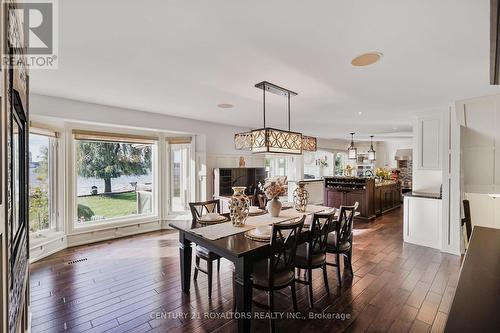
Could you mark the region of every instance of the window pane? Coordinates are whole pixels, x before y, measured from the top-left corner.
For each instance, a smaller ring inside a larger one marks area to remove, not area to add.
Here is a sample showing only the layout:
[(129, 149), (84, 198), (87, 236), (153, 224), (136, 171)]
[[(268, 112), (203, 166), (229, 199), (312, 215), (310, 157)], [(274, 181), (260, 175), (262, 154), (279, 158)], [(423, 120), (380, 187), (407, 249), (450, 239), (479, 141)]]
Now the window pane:
[(334, 154), (330, 152), (326, 151), (319, 150), (315, 152), (304, 152), (304, 179), (318, 179), (325, 176), (333, 176), (334, 172), (334, 167), (333, 163), (334, 159)]
[(335, 155), (335, 175), (340, 176), (344, 175), (344, 170), (347, 165), (347, 153), (340, 153), (340, 152)]
[(190, 182), (190, 146), (186, 144), (171, 144), (171, 151), (171, 208), (172, 212), (183, 212), (188, 210)]
[(265, 165), (266, 169), (267, 177), (282, 177), (287, 176), (288, 172), (288, 166), (287, 168), (288, 159), (285, 157), (268, 157), (265, 161)]
[(152, 167), (153, 151), (153, 145), (132, 143), (101, 141), (76, 140), (77, 206), (77, 222), (82, 223), (143, 214), (149, 214), (153, 212), (153, 171)]
[(36, 232), (50, 228), (50, 194), (51, 189), (50, 182), (50, 171), (51, 163), (49, 155), (51, 140), (49, 137), (34, 134), (30, 134), (29, 139), (29, 175), (30, 179), (29, 196), (29, 223), (31, 232)]

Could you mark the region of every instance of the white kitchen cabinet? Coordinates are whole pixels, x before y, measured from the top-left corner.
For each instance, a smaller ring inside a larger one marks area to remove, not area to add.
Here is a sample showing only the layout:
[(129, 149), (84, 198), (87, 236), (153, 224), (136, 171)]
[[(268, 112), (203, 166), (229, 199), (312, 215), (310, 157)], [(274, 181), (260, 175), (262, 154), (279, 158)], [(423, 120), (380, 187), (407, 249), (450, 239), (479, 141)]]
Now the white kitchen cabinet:
[(417, 128), (418, 132), (417, 137), (419, 138), (418, 143), (418, 162), (417, 167), (421, 169), (437, 170), (441, 168), (441, 118), (439, 114), (434, 116), (419, 117)]
[(405, 242), (426, 246), (438, 249), (441, 249), (441, 237), (442, 215), (442, 203), (441, 199), (414, 197), (405, 196), (404, 201), (403, 238)]

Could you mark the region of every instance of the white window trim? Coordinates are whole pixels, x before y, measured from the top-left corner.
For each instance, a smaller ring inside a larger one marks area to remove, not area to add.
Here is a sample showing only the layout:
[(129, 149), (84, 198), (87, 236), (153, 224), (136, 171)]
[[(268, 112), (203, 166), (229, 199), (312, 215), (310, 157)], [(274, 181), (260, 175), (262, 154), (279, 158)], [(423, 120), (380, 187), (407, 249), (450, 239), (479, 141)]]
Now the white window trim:
[(57, 135), (52, 136), (30, 131), (28, 135), (37, 135), (45, 137), (49, 139), (49, 149), (48, 153), (49, 163), (48, 177), (49, 187), (49, 228), (37, 231), (29, 232), (30, 244), (38, 239), (42, 239), (45, 240), (49, 238), (55, 233), (57, 233), (60, 225), (58, 217), (60, 204), (59, 203), (59, 196), (60, 190), (58, 178), (59, 162), (60, 161), (59, 140)]
[[(187, 215), (192, 216), (188, 209), (183, 212), (172, 211), (172, 174), (171, 145), (176, 143), (174, 142), (171, 143), (167, 138), (166, 142), (166, 146), (164, 150), (166, 154), (165, 160), (166, 162), (165, 171), (165, 188), (166, 206), (166, 210), (165, 215), (166, 219), (175, 219), (181, 216)], [(189, 198), (189, 202), (196, 201), (196, 172), (197, 168), (196, 163), (195, 138), (191, 136), (190, 149), (190, 164), (189, 173), (190, 177), (189, 184), (190, 189)]]

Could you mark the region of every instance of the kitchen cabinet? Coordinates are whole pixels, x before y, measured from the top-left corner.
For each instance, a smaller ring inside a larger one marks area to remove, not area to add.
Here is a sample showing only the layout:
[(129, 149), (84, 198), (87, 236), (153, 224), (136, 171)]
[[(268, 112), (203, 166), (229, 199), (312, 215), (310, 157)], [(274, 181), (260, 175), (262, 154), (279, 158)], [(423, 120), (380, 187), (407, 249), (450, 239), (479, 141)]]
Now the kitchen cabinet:
[(374, 204), (375, 210), (375, 215), (380, 215), (401, 206), (401, 182), (384, 182), (386, 183), (377, 184), (375, 188)]
[(374, 190), (374, 179), (368, 178), (344, 177), (325, 177), (324, 204), (326, 206), (338, 208), (343, 205), (354, 205), (357, 201), (359, 205), (358, 208), (359, 215), (355, 219), (367, 221), (374, 219), (375, 215), (373, 204)]
[(403, 238), (405, 242), (439, 249), (441, 248), (440, 243), (441, 235), (440, 233), (442, 221), (442, 204), (441, 199), (432, 197), (417, 197), (405, 194), (404, 201), (403, 228)]
[(401, 206), (401, 183), (398, 181), (386, 181), (379, 183), (375, 183), (375, 180), (370, 178), (332, 177), (325, 177), (324, 205), (331, 207), (339, 207), (342, 205), (354, 205), (357, 201), (359, 204), (358, 211), (360, 214), (357, 219), (372, 220), (377, 216)]
[(421, 169), (437, 170), (441, 168), (440, 150), (441, 144), (441, 118), (439, 115), (429, 116), (418, 118), (418, 128), (417, 126), (419, 140), (418, 141), (418, 168)]

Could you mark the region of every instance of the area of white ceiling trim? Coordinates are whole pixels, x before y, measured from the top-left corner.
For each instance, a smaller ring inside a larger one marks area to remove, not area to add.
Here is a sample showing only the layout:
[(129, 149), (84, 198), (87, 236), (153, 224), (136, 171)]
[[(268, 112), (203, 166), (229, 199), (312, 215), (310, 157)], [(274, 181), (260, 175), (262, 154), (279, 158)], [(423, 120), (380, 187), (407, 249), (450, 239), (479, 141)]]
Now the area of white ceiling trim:
[[(59, 69), (50, 71), (32, 70), (31, 89), (35, 93), (215, 122), (250, 128), (262, 125), (261, 92), (253, 87), (255, 83), (266, 80), (299, 92), (292, 102), (292, 128), (307, 134), (328, 138), (345, 138), (352, 131), (365, 135), (377, 135), (411, 131), (411, 112), (450, 103), (458, 99), (500, 92), (500, 88), (488, 85), (489, 51), (489, 1), (453, 0), (426, 0), (414, 1), (386, 0), (342, 1), (320, 0), (312, 2), (287, 0), (267, 1), (176, 1), (152, 0), (145, 2), (125, 0), (59, 1)], [(283, 100), (270, 95), (267, 121), (270, 126), (285, 126), (285, 106)], [(356, 55), (377, 50), (385, 55), (381, 61), (367, 67), (354, 67), (349, 63)], [(222, 109), (216, 106), (222, 103), (233, 104), (234, 108)]]

